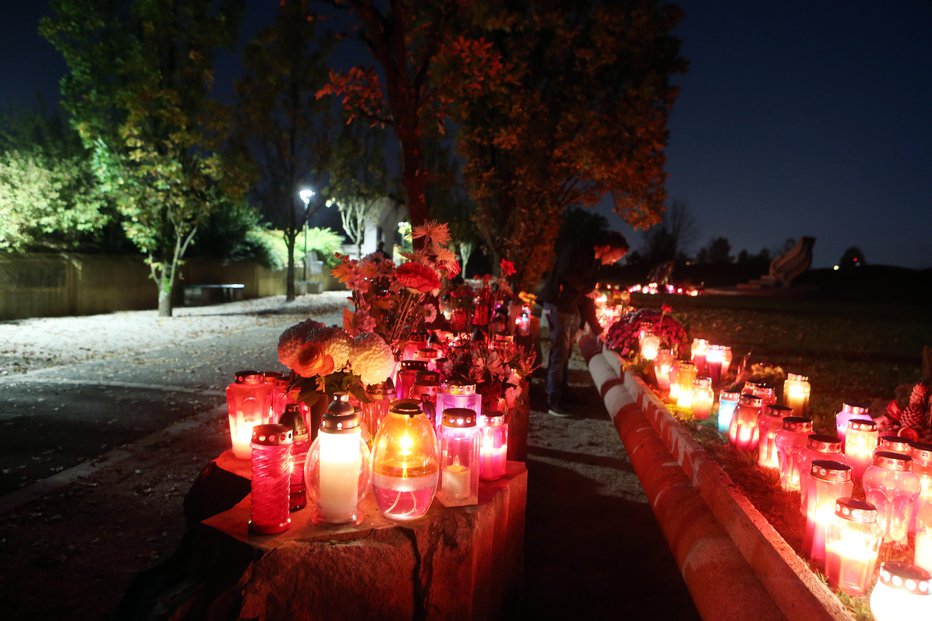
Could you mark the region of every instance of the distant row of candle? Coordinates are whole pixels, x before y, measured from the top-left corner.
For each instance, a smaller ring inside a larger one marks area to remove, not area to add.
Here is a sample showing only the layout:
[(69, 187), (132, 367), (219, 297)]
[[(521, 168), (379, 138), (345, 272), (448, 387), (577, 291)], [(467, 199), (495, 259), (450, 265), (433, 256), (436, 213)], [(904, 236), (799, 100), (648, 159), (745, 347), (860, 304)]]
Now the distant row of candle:
[[(345, 393), (335, 393), (311, 445), (305, 405), (288, 402), (277, 424), (267, 420), (275, 415), (266, 379), (260, 373), (241, 373), (227, 391), (234, 455), (240, 435), (232, 421), (248, 424), (258, 416), (260, 422), (249, 425), (251, 439), (247, 456), (252, 465), (252, 494), (250, 530), (260, 534), (274, 534), (287, 529), (290, 523), (289, 512), (303, 509), (310, 500), (314, 523), (352, 523), (361, 520), (359, 504), (371, 484), (380, 513), (392, 519), (411, 520), (425, 515), (435, 495), (444, 506), (477, 505), (479, 480), (498, 480), (506, 471), (508, 427), (501, 412), (480, 413), (457, 405), (468, 403), (478, 406), (474, 387), (452, 386), (435, 395), (442, 408), (439, 427), (428, 416), (423, 406), (430, 400), (404, 399), (389, 401), (388, 394), (368, 403), (374, 431), (371, 454), (362, 433), (364, 421)], [(385, 413), (374, 413), (385, 405)]]
[[(870, 599), (877, 619), (926, 619), (932, 616), (916, 616), (915, 610), (927, 610), (922, 614), (932, 615), (932, 594), (928, 572), (932, 572), (932, 445), (912, 444), (896, 436), (881, 437), (866, 408), (845, 403), (836, 417), (837, 435), (813, 434), (812, 419), (796, 415), (796, 408), (776, 404), (772, 387), (748, 382), (740, 393), (722, 391), (719, 397), (718, 428), (738, 450), (756, 451), (758, 467), (778, 471), (783, 491), (800, 491), (800, 508), (806, 518), (802, 553), (823, 566), (830, 585), (850, 595), (864, 596), (868, 591), (881, 544), (887, 541), (906, 546), (908, 533), (916, 533), (914, 563), (885, 562)], [(855, 483), (861, 483), (865, 499), (853, 498)], [(803, 410), (808, 406), (808, 386), (806, 382), (805, 399), (794, 403)], [(796, 388), (784, 386), (785, 401)], [(788, 381), (798, 382), (806, 379), (790, 374)], [(889, 610), (900, 611), (891, 617)]]

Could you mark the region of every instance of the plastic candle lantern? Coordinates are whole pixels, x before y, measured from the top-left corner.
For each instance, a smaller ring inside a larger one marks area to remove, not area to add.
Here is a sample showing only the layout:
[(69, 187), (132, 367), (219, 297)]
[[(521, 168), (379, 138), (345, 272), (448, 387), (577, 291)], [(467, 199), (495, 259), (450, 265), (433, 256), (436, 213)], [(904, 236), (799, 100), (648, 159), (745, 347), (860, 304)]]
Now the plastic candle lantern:
[(723, 378), (728, 375), (728, 374), (733, 357), (733, 353), (730, 346), (723, 346), (722, 349), (723, 354), (722, 367), (721, 373)]
[(825, 560), (825, 542), (827, 530), (834, 517), (836, 501), (843, 497), (850, 497), (853, 489), (849, 466), (838, 462), (821, 460), (815, 460), (810, 465), (811, 488), (807, 497), (806, 520), (803, 542), (803, 551), (811, 560), (820, 561)]
[(724, 356), (724, 348), (719, 345), (709, 345), (707, 350), (706, 361), (708, 369), (708, 374), (711, 380), (712, 385), (718, 385), (721, 379)]
[(758, 466), (763, 468), (776, 470), (780, 466), (775, 443), (777, 434), (782, 428), (784, 419), (792, 413), (790, 409), (783, 406), (774, 406), (765, 410), (762, 405), (758, 418), (759, 437), (758, 450)]
[[(916, 442), (911, 444), (912, 470), (920, 479), (920, 495), (916, 502), (915, 518), (911, 532), (918, 532), (918, 519), (919, 511), (926, 506), (932, 507), (932, 444)], [(928, 526), (932, 528), (932, 518), (928, 522)]]
[(519, 336), (528, 336), (530, 333), (530, 313), (527, 308), (523, 308), (521, 314), (515, 320), (515, 333)]
[(362, 413), (362, 424), (364, 432), (368, 435), (370, 440), (376, 434), (382, 421), (387, 414), (395, 389), (391, 379), (387, 379), (384, 383), (376, 385), (368, 385), (365, 390), (368, 401), (363, 401), (360, 405)]
[(846, 438), (846, 433), (849, 421), (853, 419), (859, 419), (870, 420), (869, 408), (862, 405), (843, 403), (841, 411), (837, 413), (835, 418), (836, 424), (836, 429), (840, 440), (845, 444)]
[(914, 563), (926, 570), (932, 572), (932, 503), (920, 504), (917, 513), (917, 527), (915, 539), (915, 550)]
[(856, 482), (861, 480), (864, 472), (873, 460), (873, 453), (877, 445), (879, 435), (876, 424), (873, 420), (861, 419), (851, 419), (846, 426), (846, 432), (844, 436), (844, 451), (852, 468), (852, 476)]
[(660, 337), (650, 332), (646, 332), (640, 340), (640, 356), (646, 360), (654, 360), (658, 354), (661, 342)]
[(496, 480), (505, 474), (507, 462), (507, 452), (508, 426), (503, 412), (493, 411), (481, 416), (479, 420), (480, 448), (480, 480)]
[(422, 332), (412, 334), (409, 340), (406, 341), (402, 350), (402, 360), (418, 360), (417, 351), (428, 346), (428, 337), (426, 333)]
[[(469, 409), (475, 412), (477, 417), (482, 415), (482, 408), (481, 395), (476, 392), (476, 385), (472, 383), (454, 382), (448, 382), (438, 394), (436, 402), (436, 411), (441, 413), (447, 409), (458, 408)], [(442, 416), (438, 416), (436, 422), (436, 430), (439, 433), (442, 422)]]
[(236, 380), (226, 388), (226, 392), (231, 439), (234, 456), (238, 459), (246, 460), (250, 459), (251, 451), (252, 428), (257, 424), (271, 423), (272, 399), (272, 385), (265, 382), (262, 375), (254, 371), (240, 371), (235, 374)]
[(895, 435), (884, 435), (879, 437), (878, 445), (874, 452), (881, 451), (891, 452), (912, 457), (911, 456), (912, 447), (908, 440)]
[(292, 430), (283, 425), (275, 424), (259, 424), (252, 428), (251, 451), (252, 472), (249, 529), (252, 533), (267, 535), (281, 533), (290, 527), (289, 507), (291, 464)]
[(280, 424), (292, 430), (292, 468), (290, 480), (289, 507), (291, 511), (299, 510), (305, 507), (307, 503), (305, 477), (305, 463), (311, 444), (309, 431), (304, 417), (299, 408), (296, 404), (289, 404), (279, 420)]
[(674, 360), (671, 366), (669, 373), (670, 382), (668, 395), (667, 396), (671, 402), (676, 402), (679, 394), (679, 387), (678, 376), (681, 362), (677, 360)]
[(692, 401), (692, 409), (694, 418), (701, 420), (707, 419), (714, 403), (714, 393), (711, 383), (711, 379), (707, 377), (701, 377), (694, 381)]
[(401, 363), (401, 368), (398, 374), (398, 379), (396, 389), (396, 395), (398, 399), (407, 399), (412, 398), (413, 390), (418, 372), (427, 370), (427, 365), (426, 361), (420, 360), (403, 360)]
[(658, 387), (661, 391), (666, 392), (670, 390), (671, 376), (671, 370), (673, 366), (674, 360), (672, 353), (669, 349), (660, 349), (654, 361), (654, 372)]
[(437, 493), (438, 500), (446, 507), (466, 506), (478, 504), (478, 486), (480, 473), (479, 442), (476, 414), (471, 410), (463, 408), (451, 408), (443, 411), (440, 441), (440, 483)]
[(682, 362), (677, 366), (676, 379), (677, 388), (676, 395), (676, 406), (682, 408), (691, 409), (692, 403), (693, 386), (697, 375), (697, 368), (694, 364), (686, 362)]
[(415, 360), (421, 361), (426, 364), (426, 370), (431, 371), (436, 371), (436, 362), (440, 356), (440, 350), (429, 346), (418, 349), (415, 355)]
[(434, 497), (437, 486), (439, 472), (437, 442), (434, 429), (415, 400), (398, 400), (393, 403), (374, 440), (371, 461), (372, 474), (371, 481), (377, 505), (381, 513), (388, 518), (399, 520), (411, 520), (419, 518), (426, 514)]
[(778, 431), (774, 441), (780, 475), (781, 488), (785, 491), (798, 491), (800, 486), (799, 455), (808, 443), (808, 438), (812, 431), (812, 420), (808, 418), (788, 416), (782, 419), (782, 429)]
[(707, 351), (709, 343), (706, 339), (694, 338), (691, 345), (691, 360), (692, 364), (696, 365), (697, 369), (705, 373)]
[(312, 507), (312, 521), (316, 523), (344, 524), (361, 522), (363, 516), (359, 506), (369, 486), (369, 450), (361, 435), (360, 419), (355, 409), (350, 403), (348, 394), (339, 392), (334, 394), (320, 425), (318, 436), (310, 450), (305, 468), (305, 477), (307, 481), (307, 495)]
[(289, 401), (287, 391), (288, 381), (281, 372), (267, 371), (261, 373), (264, 382), (270, 385), (272, 389), (271, 410), (272, 408), (271, 420), (276, 421), (284, 414), (285, 408)]
[(730, 422), (728, 434), (730, 443), (737, 449), (741, 450), (752, 451), (757, 448), (759, 440), (758, 420), (761, 404), (760, 398), (750, 394), (742, 394), (739, 399), (739, 403)]
[(885, 561), (881, 565), (878, 579), (870, 596), (870, 609), (876, 621), (898, 621), (927, 620), (932, 618), (932, 575), (927, 571), (912, 564), (900, 561)]
[(852, 596), (864, 596), (867, 592), (882, 540), (882, 535), (876, 520), (876, 509), (871, 503), (848, 497), (837, 499), (835, 506), (835, 519), (829, 523), (826, 535), (825, 552), (825, 572), (828, 583), (833, 588)]
[(772, 405), (776, 404), (776, 397), (773, 387), (765, 383), (759, 382), (746, 382), (744, 389), (744, 392), (749, 392), (761, 398), (761, 403), (762, 411), (766, 412)]
[(873, 464), (866, 469), (863, 476), (863, 486), (866, 499), (877, 508), (878, 522), (882, 530), (885, 542), (906, 543), (909, 526), (912, 520), (916, 500), (919, 495), (920, 485), (918, 476), (911, 472), (911, 457), (886, 451), (874, 452)]
[(428, 417), (432, 424), (436, 425), (436, 408), (437, 396), (440, 390), (440, 378), (439, 373), (432, 371), (422, 371), (418, 373), (412, 394), (412, 398), (420, 401), (422, 410)]
[(718, 432), (724, 435), (728, 433), (728, 429), (734, 412), (737, 407), (740, 395), (736, 392), (721, 391), (719, 395), (718, 418)]
[(800, 452), (799, 459), (800, 485), (800, 505), (802, 514), (807, 515), (807, 497), (811, 480), (810, 471), (811, 463), (816, 460), (832, 461), (851, 466), (841, 450), (841, 444), (834, 435), (809, 434), (807, 442), (807, 446)]
[(810, 395), (811, 388), (807, 376), (793, 373), (788, 373), (783, 386), (783, 403), (793, 410), (795, 416), (806, 416), (808, 412)]

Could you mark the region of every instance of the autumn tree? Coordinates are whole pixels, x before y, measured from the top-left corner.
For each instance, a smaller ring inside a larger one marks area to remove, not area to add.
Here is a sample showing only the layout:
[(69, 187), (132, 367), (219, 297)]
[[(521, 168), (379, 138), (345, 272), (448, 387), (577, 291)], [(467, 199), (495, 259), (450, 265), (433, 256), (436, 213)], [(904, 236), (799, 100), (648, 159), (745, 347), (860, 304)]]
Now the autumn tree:
[[(463, 34), (444, 57), (444, 83), (458, 87), (448, 92), (449, 107), (458, 126), (457, 145), (466, 162), (464, 172), (475, 207), (473, 219), (494, 260), (507, 257), (519, 268), (518, 288), (532, 288), (550, 262), (563, 211), (570, 206), (592, 206), (607, 195), (613, 199), (615, 212), (629, 224), (642, 228), (658, 222), (665, 198), (663, 169), (668, 115), (676, 94), (669, 77), (686, 68), (679, 54), (679, 41), (670, 34), (680, 14), (673, 8), (655, 1), (583, 0), (571, 3), (532, 2), (475, 3)], [(477, 76), (497, 76), (476, 89)]]
[[(329, 85), (319, 91), (320, 96), (337, 95), (352, 118), (361, 117), (374, 124), (391, 125), (396, 135), (401, 149), (401, 177), (410, 221), (415, 226), (422, 224), (429, 215), (427, 192), (430, 175), (424, 164), (424, 142), (443, 133), (448, 106), (447, 85), (437, 79), (445, 77), (436, 71), (443, 55), (453, 50), (452, 27), (464, 3), (460, 0), (439, 0), (432, 2), (419, 2), (415, 0), (388, 0), (382, 3), (371, 0), (332, 0), (332, 4), (348, 8), (353, 18), (353, 30), (370, 51), (377, 67), (355, 66), (344, 72), (331, 72)], [(485, 74), (479, 74), (472, 87), (482, 91)]]
[(367, 223), (377, 221), (389, 198), (391, 182), (385, 165), (384, 152), (385, 143), (384, 130), (377, 127), (369, 127), (359, 119), (344, 126), (335, 143), (330, 168), (330, 182), (328, 186), (328, 206), (336, 205), (340, 213), (343, 228), (356, 248), (357, 258), (361, 258), (361, 248)]
[(94, 170), (101, 188), (118, 206), (127, 236), (143, 252), (158, 290), (158, 315), (172, 315), (172, 295), (182, 261), (204, 219), (224, 198), (224, 194), (242, 189), (234, 179), (226, 176), (218, 153), (229, 127), (227, 110), (211, 98), (214, 54), (235, 41), (241, 0), (137, 0), (126, 4), (112, 0), (54, 0), (51, 15), (41, 21), (41, 33), (62, 53), (70, 71), (62, 80), (63, 105), (86, 147), (92, 150)]
[(237, 116), (238, 140), (254, 164), (257, 173), (251, 190), (265, 216), (282, 231), (288, 254), (286, 281), (286, 300), (295, 300), (295, 271), (294, 252), (297, 238), (307, 221), (321, 205), (319, 198), (313, 198), (306, 208), (299, 196), (300, 186), (317, 186), (323, 178), (329, 151), (328, 125), (329, 105), (316, 99), (315, 94), (327, 81), (326, 60), (333, 43), (319, 34), (317, 19), (305, 0), (282, 0), (274, 25), (261, 31), (247, 46), (244, 53), (244, 75), (237, 85)]

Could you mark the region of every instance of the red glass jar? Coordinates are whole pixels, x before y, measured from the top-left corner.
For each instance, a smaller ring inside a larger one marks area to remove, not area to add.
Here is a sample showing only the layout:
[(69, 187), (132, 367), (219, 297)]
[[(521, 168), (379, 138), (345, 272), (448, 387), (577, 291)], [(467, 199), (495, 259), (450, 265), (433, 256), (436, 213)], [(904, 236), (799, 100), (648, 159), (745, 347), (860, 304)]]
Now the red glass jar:
[(234, 455), (237, 459), (250, 460), (252, 431), (255, 425), (272, 423), (272, 385), (266, 383), (262, 375), (255, 371), (240, 371), (235, 374), (235, 382), (227, 386), (226, 393), (231, 441)]
[(436, 426), (437, 422), (436, 412), (437, 396), (441, 389), (440, 377), (439, 373), (431, 371), (422, 371), (418, 373), (412, 393), (412, 398), (420, 401), (422, 410), (428, 418), (432, 425)]
[(765, 409), (763, 405), (763, 399), (761, 399), (762, 406), (758, 419), (759, 436), (758, 453), (758, 466), (776, 471), (779, 467), (779, 462), (775, 442), (777, 434), (782, 428), (784, 419), (792, 414), (792, 410), (783, 406), (775, 406)]
[(401, 368), (398, 374), (398, 378), (396, 390), (396, 399), (408, 399), (413, 398), (413, 391), (418, 372), (427, 371), (427, 362), (420, 360), (403, 360), (401, 363)]
[(460, 408), (451, 408), (443, 411), (440, 438), (440, 481), (436, 497), (446, 507), (470, 506), (478, 504), (478, 489), (480, 470), (479, 438), (476, 414), (472, 410)]
[(850, 466), (832, 461), (816, 460), (811, 463), (809, 474), (811, 481), (811, 488), (807, 497), (806, 522), (803, 541), (803, 553), (815, 561), (825, 561), (825, 544), (828, 528), (835, 517), (834, 513), (837, 500), (843, 497), (850, 497), (853, 489), (850, 473)]
[(752, 451), (757, 448), (759, 440), (758, 420), (761, 406), (761, 399), (750, 394), (742, 394), (737, 408), (733, 416), (729, 428), (729, 441), (735, 448), (741, 450)]
[(874, 453), (873, 464), (866, 469), (863, 478), (863, 486), (866, 499), (877, 508), (878, 522), (884, 535), (884, 541), (905, 544), (920, 490), (919, 476), (911, 472), (911, 457), (887, 451), (878, 451)]
[(292, 430), (281, 424), (261, 424), (253, 427), (251, 444), (252, 448), (251, 459), (252, 470), (251, 483), (249, 531), (256, 534), (269, 535), (283, 532), (290, 527), (289, 506), (290, 497)]
[(799, 461), (800, 483), (800, 505), (802, 514), (806, 516), (807, 508), (807, 496), (811, 479), (810, 474), (811, 463), (816, 460), (832, 461), (851, 466), (841, 450), (841, 442), (833, 435), (809, 434), (806, 447), (800, 452)]
[[(808, 418), (788, 416), (782, 419), (782, 429), (778, 432), (774, 441), (780, 474), (781, 488), (785, 491), (798, 491), (800, 484), (799, 455), (808, 443), (808, 438), (812, 431), (812, 420)], [(777, 406), (770, 408), (772, 413)]]
[(491, 411), (479, 417), (480, 449), (480, 479), (489, 481), (497, 479), (505, 475), (507, 467), (508, 429), (504, 413), (497, 411)]

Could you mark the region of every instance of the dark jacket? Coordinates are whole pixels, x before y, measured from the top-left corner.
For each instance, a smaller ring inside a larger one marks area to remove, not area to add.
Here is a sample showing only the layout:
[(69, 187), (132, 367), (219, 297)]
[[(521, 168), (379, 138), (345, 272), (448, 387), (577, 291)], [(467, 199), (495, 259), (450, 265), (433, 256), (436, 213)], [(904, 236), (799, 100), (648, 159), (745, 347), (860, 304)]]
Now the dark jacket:
[(595, 258), (594, 251), (591, 245), (568, 244), (558, 254), (554, 267), (549, 274), (539, 296), (541, 303), (551, 303), (561, 312), (580, 311), (582, 318), (588, 319), (587, 307), (591, 306), (591, 300), (585, 296), (594, 289), (596, 273), (600, 262)]

